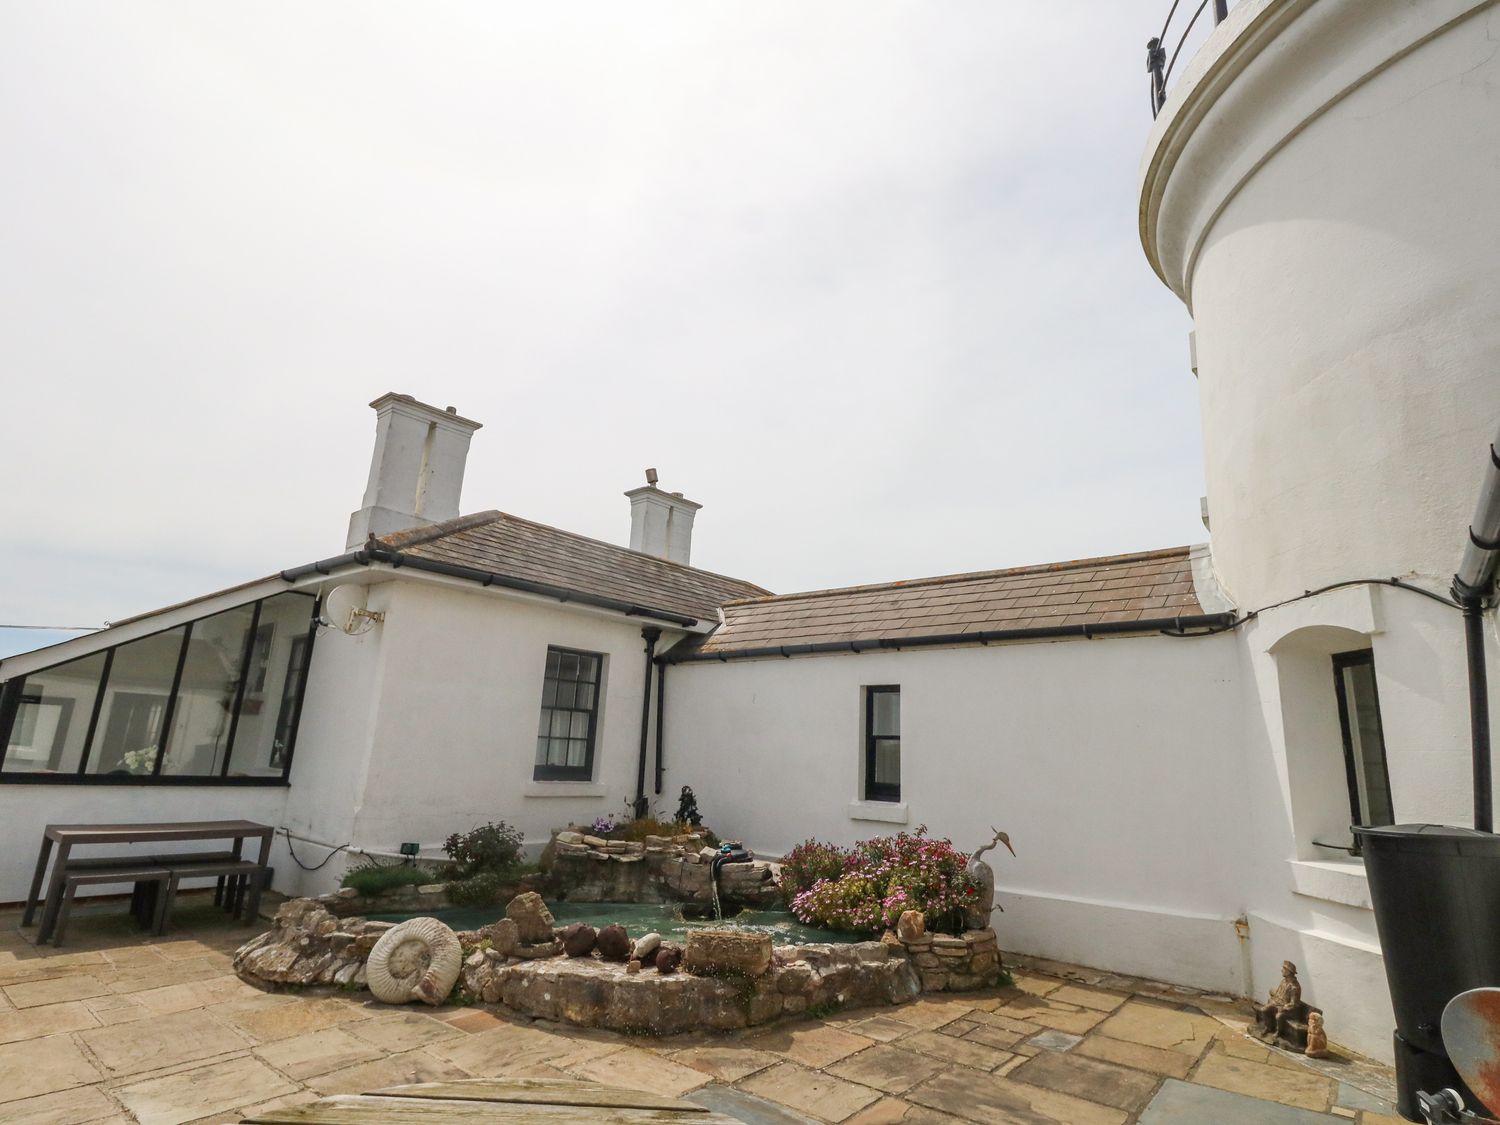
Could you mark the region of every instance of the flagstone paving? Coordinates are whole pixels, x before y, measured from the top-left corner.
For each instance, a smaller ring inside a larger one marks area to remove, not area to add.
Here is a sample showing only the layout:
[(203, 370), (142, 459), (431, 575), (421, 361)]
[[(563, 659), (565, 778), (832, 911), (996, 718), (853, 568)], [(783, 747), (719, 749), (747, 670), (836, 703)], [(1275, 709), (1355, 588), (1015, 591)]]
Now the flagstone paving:
[(256, 1111), (407, 1082), (472, 1077), (543, 1077), (584, 1079), (694, 1100), (753, 1125), (948, 1125), (965, 1122), (983, 1125), (1395, 1125), (1390, 1070), (1347, 1055), (1316, 1062), (1268, 1048), (1244, 1035), (1249, 1010), (1239, 1002), (1051, 962), (1018, 960), (1012, 987), (971, 994), (924, 997), (907, 1006), (850, 1012), (736, 1033), (637, 1038), (516, 1018), (494, 1008), (387, 1008), (358, 993), (265, 993), (235, 978), (229, 956), (252, 932), (189, 898), (170, 940), (142, 938), (121, 915), (80, 909), (71, 922), (66, 950), (38, 949), (15, 911), (0, 912), (0, 1119), (8, 1123), (177, 1125), (236, 1122)]

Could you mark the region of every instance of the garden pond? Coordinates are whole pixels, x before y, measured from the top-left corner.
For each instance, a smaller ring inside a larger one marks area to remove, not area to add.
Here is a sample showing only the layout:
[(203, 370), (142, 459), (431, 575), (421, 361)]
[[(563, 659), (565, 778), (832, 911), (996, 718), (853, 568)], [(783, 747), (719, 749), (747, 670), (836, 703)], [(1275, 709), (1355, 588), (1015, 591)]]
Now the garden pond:
[[(768, 933), (776, 945), (820, 943), (851, 943), (868, 939), (865, 935), (831, 931), (801, 923), (788, 911), (781, 909), (744, 910), (721, 921), (710, 918), (686, 918), (680, 905), (618, 902), (576, 903), (563, 901), (547, 903), (558, 927), (574, 922), (584, 922), (598, 929), (613, 923), (622, 924), (633, 937), (656, 931), (666, 940), (684, 943), (689, 932), (696, 929), (732, 929), (754, 933)], [(477, 930), (504, 917), (504, 906), (480, 907), (448, 907), (422, 915), (436, 917), (456, 931)], [(369, 918), (376, 921), (403, 921), (415, 914), (372, 914)]]

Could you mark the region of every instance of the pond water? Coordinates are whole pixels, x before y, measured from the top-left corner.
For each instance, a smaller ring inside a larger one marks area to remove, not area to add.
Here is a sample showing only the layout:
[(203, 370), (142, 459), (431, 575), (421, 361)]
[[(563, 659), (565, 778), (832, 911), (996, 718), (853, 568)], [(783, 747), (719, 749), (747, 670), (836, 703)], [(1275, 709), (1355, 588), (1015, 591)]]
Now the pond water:
[[(829, 931), (803, 924), (786, 910), (744, 910), (720, 922), (712, 919), (684, 918), (677, 904), (605, 903), (571, 903), (563, 901), (547, 903), (559, 927), (579, 920), (598, 928), (613, 923), (624, 925), (633, 939), (653, 931), (670, 941), (683, 942), (692, 929), (731, 929), (770, 934), (774, 944), (847, 943), (868, 939), (862, 935)], [(474, 930), (494, 922), (505, 915), (503, 905), (472, 908), (450, 907), (431, 914), (455, 930)], [(409, 914), (370, 915), (373, 920), (401, 921), (414, 916)]]

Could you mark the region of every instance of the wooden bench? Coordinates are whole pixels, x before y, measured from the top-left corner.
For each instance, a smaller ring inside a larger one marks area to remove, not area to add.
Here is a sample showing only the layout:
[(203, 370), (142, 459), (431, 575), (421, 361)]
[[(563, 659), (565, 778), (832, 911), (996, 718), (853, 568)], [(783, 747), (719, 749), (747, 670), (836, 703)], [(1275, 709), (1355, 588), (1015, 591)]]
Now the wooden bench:
[[(215, 852), (181, 852), (150, 856), (150, 862), (169, 867), (202, 864), (219, 864), (238, 861), (243, 857), (233, 851)], [(244, 889), (243, 876), (238, 881), (224, 875), (218, 875), (214, 895), (214, 905), (223, 907), (227, 913), (237, 916)], [(253, 921), (253, 916), (246, 920)]]
[(174, 862), (163, 866), (168, 875), (156, 933), (165, 933), (179, 886), (183, 879), (214, 877), (219, 878), (221, 889), (228, 882), (228, 890), (224, 904), (226, 911), (237, 917), (244, 911), (246, 921), (253, 922), (258, 913), (261, 894), (268, 880), (269, 868), (253, 861), (231, 858), (226, 860), (215, 861)]
[(143, 896), (142, 889), (147, 883), (163, 887), (169, 883), (172, 874), (168, 868), (154, 865), (118, 866), (92, 865), (86, 869), (71, 868), (64, 875), (65, 886), (52, 936), (53, 945), (61, 945), (67, 921), (79, 886), (133, 883), (136, 889), (132, 902), (132, 910), (142, 922), (148, 909), (152, 912), (150, 927), (154, 933), (160, 933), (163, 920), (163, 910), (167, 903), (167, 895), (160, 893), (148, 900)]
[[(52, 940), (68, 874), (116, 872), (132, 865), (181, 869), (179, 879), (211, 874), (219, 880), (214, 901), (237, 915), (249, 897), (249, 920), (253, 922), (269, 867), (273, 826), (245, 820), (183, 822), (104, 824), (48, 824), (45, 828), (21, 924), (31, 926), (39, 906), (43, 910), (37, 939), (40, 944)], [(165, 855), (72, 858), (72, 849), (83, 846), (212, 841), (233, 841), (232, 852), (172, 853)], [(258, 858), (252, 866), (219, 873), (213, 868), (243, 861), (240, 856), (246, 840), (259, 840)], [(153, 880), (135, 888), (137, 907), (146, 893), (158, 886)], [(101, 878), (98, 882), (126, 882)]]

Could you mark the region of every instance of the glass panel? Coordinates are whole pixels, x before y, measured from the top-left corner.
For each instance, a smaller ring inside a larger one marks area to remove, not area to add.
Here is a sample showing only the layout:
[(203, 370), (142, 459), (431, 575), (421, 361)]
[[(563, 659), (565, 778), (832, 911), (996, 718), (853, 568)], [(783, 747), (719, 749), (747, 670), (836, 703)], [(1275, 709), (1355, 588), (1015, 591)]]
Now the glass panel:
[(116, 648), (87, 767), (88, 774), (150, 776), (153, 772), (168, 701), (186, 628), (181, 627), (126, 643)]
[(2, 768), (6, 771), (32, 773), (76, 773), (81, 761), (94, 701), (106, 656), (102, 652), (28, 675), (20, 686), (18, 707), (6, 744)]
[(542, 702), (542, 707), (547, 708), (557, 705), (558, 689), (558, 684), (556, 680), (552, 678), (547, 678), (544, 682), (544, 692)]
[(574, 739), (569, 741), (568, 745), (567, 766), (577, 768), (585, 765), (587, 744), (586, 740)]
[(227, 749), (232, 716), (254, 605), (246, 605), (194, 622), (172, 718), (172, 728), (160, 772), (162, 776), (217, 776), (221, 771)]
[(580, 678), (590, 683), (597, 683), (598, 677), (599, 658), (595, 656), (582, 657), (580, 663)]
[(569, 713), (561, 710), (556, 710), (551, 713), (551, 736), (556, 737), (566, 737), (569, 730)]
[(576, 711), (571, 713), (571, 725), (570, 736), (574, 739), (586, 740), (588, 735), (590, 714), (583, 711)]
[(578, 673), (578, 657), (571, 653), (559, 653), (559, 677), (568, 680), (576, 680)]
[(900, 739), (880, 739), (875, 746), (875, 761), (874, 780), (877, 785), (900, 786)]
[(252, 645), (242, 704), (231, 747), (228, 777), (281, 777), (286, 759), (303, 671), (307, 660), (306, 646), (313, 600), (305, 594), (285, 593), (264, 600)]
[(545, 670), (545, 675), (550, 678), (555, 678), (559, 675), (560, 659), (560, 654), (554, 650), (549, 650), (547, 656)]
[(577, 688), (576, 706), (592, 711), (594, 706), (596, 687), (591, 684), (580, 684)]
[(535, 760), (535, 765), (545, 765), (547, 761), (547, 738), (538, 736)]
[(900, 690), (872, 690), (873, 705), (872, 729), (870, 733), (874, 735), (900, 735)]
[(1392, 804), (1378, 703), (1373, 662), (1345, 666), (1342, 670), (1346, 704), (1349, 709), (1349, 728), (1346, 733), (1352, 751), (1361, 811), (1361, 823), (1370, 827), (1394, 824)]
[(575, 705), (576, 691), (576, 684), (572, 682), (562, 682), (557, 685), (557, 706), (563, 708), (570, 708)]

